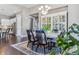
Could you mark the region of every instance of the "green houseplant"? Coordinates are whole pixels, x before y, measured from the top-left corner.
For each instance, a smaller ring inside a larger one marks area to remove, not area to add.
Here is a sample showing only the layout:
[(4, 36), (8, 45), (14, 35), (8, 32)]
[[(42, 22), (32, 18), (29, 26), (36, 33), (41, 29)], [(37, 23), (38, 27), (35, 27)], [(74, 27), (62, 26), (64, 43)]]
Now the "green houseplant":
[[(60, 54), (63, 54), (61, 55), (66, 54), (71, 54), (67, 52), (69, 51), (69, 49), (74, 46), (76, 45), (79, 46), (79, 41), (78, 41), (73, 37), (69, 34), (71, 33), (66, 33), (67, 36), (69, 36), (69, 37), (65, 37), (63, 38), (59, 35), (57, 38), (56, 42), (57, 46), (61, 48)], [(50, 54), (53, 55), (51, 54), (55, 55), (56, 53), (55, 49), (52, 49)]]
[(71, 32), (73, 32), (77, 34), (79, 34), (79, 25), (74, 23), (75, 24), (72, 24), (69, 28), (69, 32), (73, 33)]
[(73, 37), (69, 34), (69, 36), (68, 34), (69, 38), (63, 38), (59, 36), (57, 38), (57, 44), (61, 49), (61, 50), (60, 54), (64, 54), (68, 51), (69, 51), (70, 48), (76, 45), (79, 46), (79, 41), (78, 41)]
[(45, 26), (42, 27), (42, 31), (43, 30), (47, 31), (50, 30), (50, 26), (45, 25)]
[[(57, 47), (60, 47), (61, 49), (60, 54), (64, 55), (63, 54), (69, 55), (73, 55), (71, 54), (75, 55), (73, 54), (78, 55), (79, 53), (79, 41), (69, 34), (74, 33), (79, 34), (79, 25), (75, 24), (73, 24), (69, 27), (70, 31), (66, 33), (65, 33), (64, 37), (60, 37), (62, 36), (60, 35), (59, 34), (56, 40)], [(73, 47), (76, 46), (77, 46), (77, 50), (74, 51), (70, 53), (71, 52), (67, 52)], [(54, 55), (56, 54), (56, 53), (55, 49), (53, 49), (49, 52), (53, 52), (49, 54)], [(77, 30), (75, 30), (76, 27)]]

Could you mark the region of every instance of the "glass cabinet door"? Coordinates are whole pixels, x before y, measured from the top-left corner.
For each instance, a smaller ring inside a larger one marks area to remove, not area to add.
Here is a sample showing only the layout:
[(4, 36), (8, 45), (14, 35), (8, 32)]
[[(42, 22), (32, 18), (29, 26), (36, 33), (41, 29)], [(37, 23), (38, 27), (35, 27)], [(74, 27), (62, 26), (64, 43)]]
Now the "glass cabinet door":
[(64, 30), (66, 30), (67, 23), (66, 19), (67, 21), (66, 16), (66, 12), (62, 12), (58, 13), (45, 16), (47, 15), (44, 16), (46, 17), (41, 17), (41, 29), (44, 30), (54, 32), (58, 32)]
[(45, 17), (47, 18), (42, 18), (41, 21), (41, 26), (42, 30), (49, 31), (51, 30), (51, 17)]
[(66, 24), (65, 15), (56, 15), (58, 16), (53, 16), (52, 23), (53, 24), (52, 27), (53, 27), (52, 30), (53, 32), (57, 32), (60, 31), (65, 30), (66, 26)]

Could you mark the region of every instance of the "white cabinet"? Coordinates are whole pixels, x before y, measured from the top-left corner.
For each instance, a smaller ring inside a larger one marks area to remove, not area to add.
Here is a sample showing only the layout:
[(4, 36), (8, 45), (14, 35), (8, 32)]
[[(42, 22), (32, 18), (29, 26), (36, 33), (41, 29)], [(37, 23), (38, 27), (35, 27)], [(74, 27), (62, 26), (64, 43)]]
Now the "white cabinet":
[(64, 30), (66, 31), (67, 23), (67, 12), (66, 11), (62, 11), (62, 12), (55, 13), (42, 16), (41, 17), (41, 29), (47, 31), (54, 32), (58, 32)]

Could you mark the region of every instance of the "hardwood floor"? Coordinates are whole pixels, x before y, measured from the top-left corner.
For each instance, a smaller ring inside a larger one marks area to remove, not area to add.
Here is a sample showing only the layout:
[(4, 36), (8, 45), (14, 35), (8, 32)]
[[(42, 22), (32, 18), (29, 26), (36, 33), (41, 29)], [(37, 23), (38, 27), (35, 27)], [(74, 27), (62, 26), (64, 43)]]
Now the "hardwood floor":
[(13, 44), (24, 41), (27, 39), (25, 38), (17, 38), (14, 36), (12, 36), (11, 39), (6, 39), (8, 40), (3, 39), (2, 44), (0, 40), (0, 55), (25, 55), (23, 53), (11, 47), (10, 45)]

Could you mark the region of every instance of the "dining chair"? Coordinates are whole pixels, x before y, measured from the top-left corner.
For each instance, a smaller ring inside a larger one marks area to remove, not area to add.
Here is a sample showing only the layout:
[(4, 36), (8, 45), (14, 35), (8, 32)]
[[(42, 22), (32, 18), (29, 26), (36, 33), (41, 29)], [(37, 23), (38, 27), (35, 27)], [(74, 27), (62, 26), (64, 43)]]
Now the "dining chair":
[(65, 31), (61, 31), (60, 34), (61, 37), (63, 38), (66, 32)]
[(49, 47), (49, 42), (47, 42), (47, 38), (45, 32), (41, 30), (37, 30), (36, 33), (36, 37), (38, 41), (38, 42), (36, 49), (37, 52), (38, 47), (43, 47), (44, 49), (44, 55), (46, 53), (45, 49)]
[(13, 34), (12, 28), (7, 28), (6, 31), (6, 41), (8, 38), (9, 42), (10, 43), (11, 43), (11, 39), (14, 33)]
[(38, 41), (35, 37), (34, 32), (33, 34), (33, 30), (27, 30), (27, 34), (28, 40), (27, 48), (30, 43), (32, 44), (32, 48), (33, 50), (33, 46), (37, 44), (34, 44)]
[(49, 50), (50, 50), (54, 47), (55, 49), (56, 45), (56, 41), (55, 43), (56, 38), (52, 37), (47, 37), (47, 39), (50, 43), (49, 44)]
[(2, 45), (2, 36), (3, 32), (2, 34), (2, 28), (0, 28), (0, 41)]
[(6, 31), (4, 29), (0, 29), (0, 35), (1, 45), (4, 38), (6, 41), (5, 37), (6, 39)]

